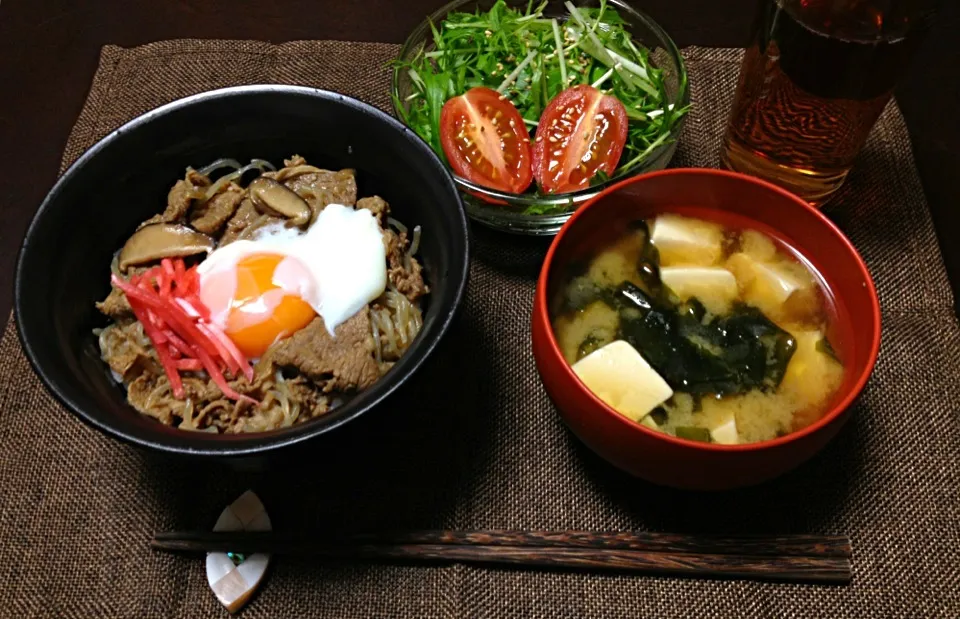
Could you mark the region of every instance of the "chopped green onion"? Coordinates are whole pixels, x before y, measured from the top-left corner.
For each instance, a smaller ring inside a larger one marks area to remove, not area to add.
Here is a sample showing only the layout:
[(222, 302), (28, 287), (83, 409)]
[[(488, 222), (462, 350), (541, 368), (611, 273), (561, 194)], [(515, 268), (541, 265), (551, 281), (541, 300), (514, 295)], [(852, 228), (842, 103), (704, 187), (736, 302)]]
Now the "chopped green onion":
[(693, 426), (678, 426), (675, 431), (677, 437), (684, 439), (702, 442), (711, 442), (710, 432), (707, 429)]

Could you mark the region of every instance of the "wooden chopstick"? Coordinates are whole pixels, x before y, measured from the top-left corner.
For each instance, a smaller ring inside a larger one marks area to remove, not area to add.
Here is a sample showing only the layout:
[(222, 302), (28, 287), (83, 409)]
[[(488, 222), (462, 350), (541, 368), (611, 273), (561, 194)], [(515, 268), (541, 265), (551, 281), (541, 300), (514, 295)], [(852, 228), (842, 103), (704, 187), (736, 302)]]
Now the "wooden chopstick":
[(655, 533), (564, 531), (417, 531), (409, 532), (356, 535), (338, 538), (300, 534), (260, 533), (167, 532), (157, 534), (151, 544), (155, 550), (198, 553), (214, 551), (253, 552), (346, 559), (454, 562), (561, 568), (589, 571), (603, 570), (709, 578), (714, 577), (843, 584), (851, 581), (851, 547), (848, 539), (840, 536), (766, 536), (702, 537)]

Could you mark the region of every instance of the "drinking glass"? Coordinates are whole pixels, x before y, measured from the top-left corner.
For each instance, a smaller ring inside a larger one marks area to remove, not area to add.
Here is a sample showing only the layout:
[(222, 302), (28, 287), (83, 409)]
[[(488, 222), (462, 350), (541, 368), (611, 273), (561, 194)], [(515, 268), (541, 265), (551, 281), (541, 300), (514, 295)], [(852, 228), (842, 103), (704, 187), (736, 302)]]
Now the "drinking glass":
[(895, 84), (908, 68), (910, 60), (929, 25), (937, 0), (761, 0), (752, 40), (743, 60), (736, 95), (721, 151), (721, 162), (729, 169), (757, 176), (786, 188), (812, 204), (821, 206), (844, 182), (871, 129), (891, 97)]

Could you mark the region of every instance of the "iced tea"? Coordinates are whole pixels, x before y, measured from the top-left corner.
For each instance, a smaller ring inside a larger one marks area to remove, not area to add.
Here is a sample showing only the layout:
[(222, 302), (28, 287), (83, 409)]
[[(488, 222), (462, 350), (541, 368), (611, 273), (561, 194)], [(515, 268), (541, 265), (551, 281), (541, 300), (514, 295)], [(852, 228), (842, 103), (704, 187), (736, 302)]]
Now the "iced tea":
[(890, 99), (896, 82), (903, 74), (932, 15), (933, 0), (762, 0), (754, 38), (745, 56), (720, 159), (726, 167), (765, 178), (788, 189), (812, 203), (821, 204), (842, 185), (872, 127)]

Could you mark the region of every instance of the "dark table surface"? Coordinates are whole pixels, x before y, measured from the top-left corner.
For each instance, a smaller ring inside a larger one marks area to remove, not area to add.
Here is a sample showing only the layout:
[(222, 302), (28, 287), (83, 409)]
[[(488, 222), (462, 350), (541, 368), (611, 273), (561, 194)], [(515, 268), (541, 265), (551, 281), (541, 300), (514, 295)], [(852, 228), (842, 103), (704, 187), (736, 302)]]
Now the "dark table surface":
[[(422, 17), (442, 4), (443, 0), (98, 0), (79, 2), (60, 0), (0, 0), (0, 207), (4, 216), (0, 229), (0, 316), (10, 311), (14, 263), (23, 232), (57, 175), (63, 146), (83, 104), (103, 45), (134, 46), (158, 40), (181, 38), (255, 39), (276, 42), (301, 39), (329, 39), (400, 42)], [(960, 6), (956, 0), (942, 0), (940, 14), (904, 82), (897, 88), (897, 98), (907, 120), (920, 175), (933, 214), (954, 291), (960, 290), (960, 245), (954, 237), (960, 230), (960, 185), (955, 180), (960, 168)], [(757, 0), (635, 0), (635, 4), (658, 20), (679, 45), (745, 46)], [(891, 242), (896, 242), (896, 222), (891, 222)]]

